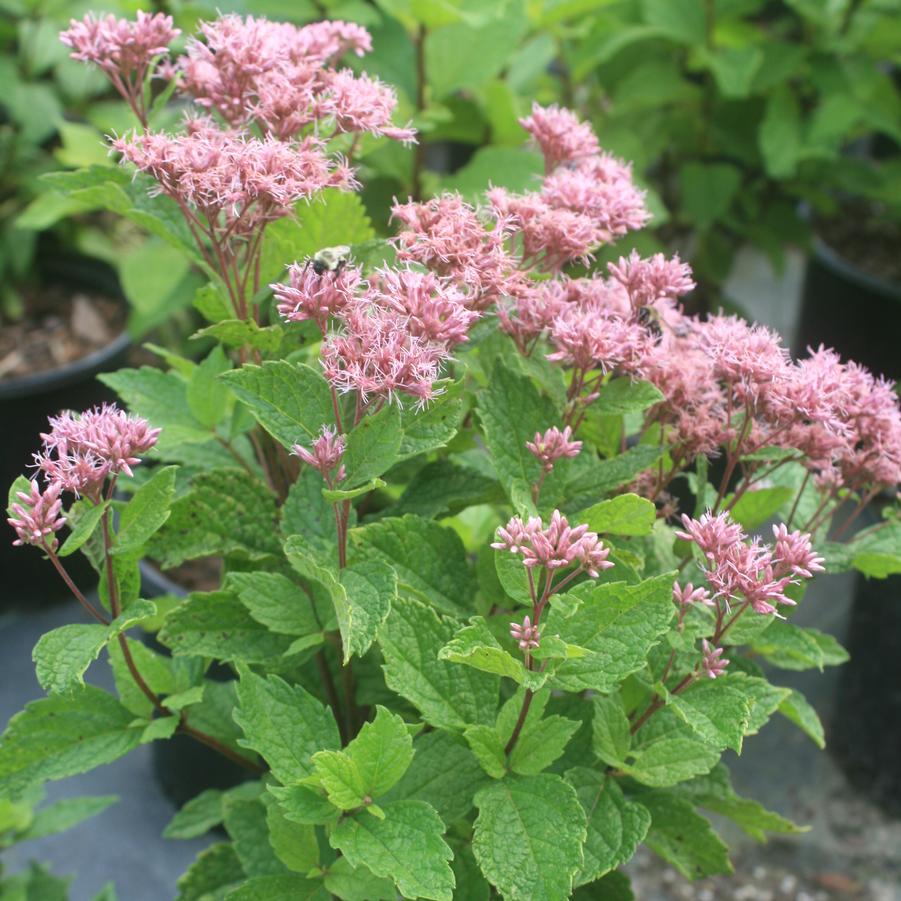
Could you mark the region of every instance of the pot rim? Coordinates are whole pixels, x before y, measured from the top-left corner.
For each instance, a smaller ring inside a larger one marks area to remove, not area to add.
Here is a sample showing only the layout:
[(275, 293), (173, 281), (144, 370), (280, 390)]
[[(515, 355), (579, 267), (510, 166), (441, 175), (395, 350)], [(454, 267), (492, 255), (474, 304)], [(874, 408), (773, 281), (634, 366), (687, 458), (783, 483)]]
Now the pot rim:
[(828, 244), (819, 235), (813, 234), (813, 248), (815, 256), (828, 266), (850, 281), (855, 281), (870, 291), (897, 302), (901, 302), (901, 285), (871, 274), (847, 259)]

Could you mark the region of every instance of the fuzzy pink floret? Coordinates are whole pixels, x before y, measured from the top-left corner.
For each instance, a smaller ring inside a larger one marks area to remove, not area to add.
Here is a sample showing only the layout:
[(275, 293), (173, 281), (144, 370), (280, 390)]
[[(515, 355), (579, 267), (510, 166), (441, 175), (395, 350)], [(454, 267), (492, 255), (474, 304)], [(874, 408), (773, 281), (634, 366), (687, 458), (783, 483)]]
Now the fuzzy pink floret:
[(305, 463), (318, 471), (330, 486), (343, 480), (346, 474), (345, 468), (341, 463), (346, 447), (345, 437), (337, 435), (335, 429), (324, 424), (320, 431), (320, 435), (312, 444), (309, 449), (297, 443), (292, 446), (292, 453), (298, 457)]
[(9, 509), (12, 515), (7, 521), (16, 531), (18, 538), (12, 543), (17, 546), (27, 545), (46, 546), (53, 550), (57, 545), (57, 540), (53, 534), (65, 525), (66, 519), (62, 512), (62, 502), (60, 498), (63, 487), (61, 483), (52, 483), (42, 491), (36, 480), (31, 480), (28, 492), (16, 491), (18, 502), (14, 502)]
[(572, 427), (566, 426), (562, 431), (556, 427), (549, 428), (544, 433), (536, 432), (532, 441), (526, 443), (526, 447), (536, 458), (548, 473), (552, 470), (555, 462), (564, 457), (574, 457), (578, 455), (582, 447), (582, 441), (572, 439)]

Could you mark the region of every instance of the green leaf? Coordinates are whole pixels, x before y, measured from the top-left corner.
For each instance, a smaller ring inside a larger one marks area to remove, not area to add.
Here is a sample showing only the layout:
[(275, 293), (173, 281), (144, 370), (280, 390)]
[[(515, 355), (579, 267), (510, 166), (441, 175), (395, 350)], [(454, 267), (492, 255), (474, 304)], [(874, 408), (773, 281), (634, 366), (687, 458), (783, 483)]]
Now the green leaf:
[(410, 406), (402, 411), (403, 435), (398, 459), (402, 460), (444, 447), (456, 434), (466, 414), (466, 406), (463, 399), (463, 382), (450, 383), (443, 393), (435, 398), (428, 406), (421, 408)]
[(382, 475), (397, 459), (402, 437), (399, 408), (395, 405), (389, 404), (373, 415), (367, 416), (348, 434), (346, 451), (343, 460), (347, 473), (344, 485), (350, 489)]
[(119, 524), (113, 550), (116, 555), (128, 554), (141, 549), (150, 537), (160, 529), (169, 517), (172, 499), (174, 495), (177, 467), (169, 466), (156, 471), (153, 476), (138, 489), (130, 500), (121, 510)]
[(71, 525), (74, 521), (74, 527), (69, 535), (58, 551), (59, 557), (67, 557), (79, 549), (91, 538), (103, 515), (109, 506), (109, 502), (105, 501), (96, 505), (92, 505), (86, 499), (77, 503), (78, 514), (77, 519), (73, 518), (70, 511), (66, 521)]
[(410, 515), (397, 518), (388, 518), (349, 531), (350, 561), (378, 561), (393, 567), (397, 574), (399, 595), (429, 602), (445, 612), (457, 614), (470, 607), (474, 591), (473, 579), (466, 560), (465, 549), (457, 533), (434, 522)]
[(822, 670), (825, 665), (838, 665), (846, 662), (849, 658), (847, 653), (832, 636), (811, 628), (802, 628), (784, 621), (773, 619), (766, 629), (749, 642), (750, 646), (755, 653), (761, 655), (770, 663), (783, 669), (800, 670), (815, 667)]
[[(320, 880), (311, 880), (295, 874), (256, 876), (246, 881), (223, 896), (224, 901), (289, 901), (329, 901), (329, 895)], [(196, 901), (203, 901), (214, 896), (206, 895)]]
[(634, 739), (634, 746), (630, 756), (633, 760), (626, 766), (622, 767), (623, 771), (645, 785), (656, 787), (670, 786), (710, 771), (719, 760), (720, 752), (702, 740), (670, 710), (660, 710), (639, 730)]
[(745, 493), (735, 504), (730, 511), (732, 518), (748, 530), (753, 530), (767, 522), (787, 501), (794, 497), (794, 489), (784, 486), (759, 489), (755, 491)]
[(487, 146), (478, 149), (467, 164), (442, 180), (442, 189), (457, 192), (472, 203), (478, 203), (488, 187), (501, 187), (513, 192), (533, 190), (540, 181), (543, 170), (543, 162), (540, 154), (522, 147), (507, 147)]
[(766, 809), (756, 801), (744, 798), (735, 793), (726, 766), (720, 763), (708, 774), (682, 784), (678, 788), (678, 792), (692, 802), (733, 821), (750, 836), (760, 842), (766, 841), (766, 832), (786, 834), (796, 834), (808, 831), (781, 816)]
[(385, 797), (385, 802), (403, 799), (414, 799), (427, 802), (434, 808), (445, 823), (452, 824), (466, 817), (473, 805), (473, 796), (487, 781), (479, 763), (462, 738), (452, 733), (437, 729), (420, 735), (414, 742), (414, 756), (411, 764), (401, 779)]
[(374, 721), (365, 724), (356, 738), (341, 751), (321, 751), (313, 756), (315, 771), (333, 804), (343, 810), (350, 810), (372, 804), (374, 799), (379, 798), (398, 782), (409, 766), (413, 756), (412, 739), (402, 718), (379, 705)]
[(678, 870), (685, 878), (692, 879), (719, 874), (727, 874), (732, 872), (727, 848), (706, 819), (697, 813), (691, 803), (673, 793), (655, 791), (640, 795), (639, 800), (651, 814), (651, 827), (644, 841), (647, 846)]
[(388, 687), (409, 701), (420, 711), (427, 722), (436, 727), (461, 731), (468, 725), (478, 723), (490, 724), (494, 722), (497, 703), (499, 679), (495, 676), (452, 664), (438, 659), (438, 651), (454, 636), (455, 624), (424, 605), (410, 599), (398, 598), (379, 632), (379, 642), (385, 661), (383, 669)]
[(281, 810), (290, 821), (302, 825), (320, 825), (334, 822), (338, 818), (340, 811), (328, 799), (324, 791), (320, 787), (314, 788), (303, 783), (284, 787), (272, 785), (268, 787), (271, 794), (277, 798)]
[(592, 403), (592, 410), (599, 414), (620, 416), (630, 413), (642, 412), (665, 398), (657, 387), (650, 382), (634, 380), (624, 377), (617, 377), (602, 385), (599, 390), (597, 399)]
[(208, 556), (222, 556), (239, 553), (256, 560), (272, 555), (281, 555), (281, 548), (276, 529), (277, 515), (275, 500), (263, 484), (239, 469), (217, 469), (197, 474), (191, 484), (191, 490), (174, 502), (168, 520), (147, 544), (147, 553), (165, 568), (177, 566), (187, 560)]
[(505, 742), (498, 733), (495, 727), (483, 725), (475, 725), (467, 728), (463, 734), (472, 752), (485, 772), (494, 779), (502, 779), (507, 773), (507, 760), (505, 750)]
[(390, 515), (397, 516), (410, 513), (429, 519), (453, 515), (468, 507), (482, 504), (500, 502), (503, 498), (503, 494), (496, 480), (469, 467), (458, 465), (451, 460), (444, 458), (427, 464), (415, 475), (396, 504), (390, 508)]
[(735, 166), (728, 163), (708, 163), (686, 162), (679, 171), (679, 178), (683, 214), (693, 224), (701, 229), (709, 228), (716, 222), (722, 219), (731, 206), (741, 184), (741, 171)]
[(192, 371), (188, 382), (187, 395), (188, 404), (196, 418), (212, 431), (223, 422), (234, 405), (229, 390), (219, 379), (220, 375), (231, 370), (232, 364), (222, 347), (215, 346), (210, 352)]
[(601, 879), (576, 891), (573, 897), (574, 901), (635, 901), (636, 897), (633, 893), (629, 877), (621, 871), (614, 871), (609, 873)]
[(293, 364), (284, 360), (263, 362), (262, 366), (248, 365), (222, 374), (222, 378), (242, 402), (248, 406), (256, 419), (272, 436), (289, 449), (296, 443), (309, 443), (319, 436), (321, 425), (332, 423), (334, 416), (328, 384), (321, 373), (304, 364)]
[(583, 851), (584, 859), (575, 878), (575, 886), (593, 882), (631, 859), (639, 843), (643, 842), (651, 823), (651, 816), (647, 809), (639, 803), (625, 798), (616, 780), (597, 771), (582, 766), (567, 771), (565, 778), (575, 790), (588, 820), (588, 832)]
[(478, 412), (484, 431), (484, 440), (495, 468), (508, 493), (512, 483), (518, 482), (528, 486), (536, 482), (541, 474), (540, 464), (525, 446), (527, 441), (532, 441), (536, 432), (542, 432), (561, 418), (551, 401), (539, 394), (530, 379), (512, 371), (498, 361), (494, 367), (488, 385), (478, 394)]
[(158, 635), (160, 641), (172, 650), (175, 656), (209, 656), (224, 660), (273, 665), (292, 645), (290, 637), (273, 632), (253, 618), (234, 592), (224, 590), (215, 592), (192, 594), (169, 613)]
[(791, 177), (795, 173), (802, 154), (801, 115), (800, 105), (791, 88), (788, 84), (778, 86), (768, 99), (765, 111), (758, 133), (758, 144), (767, 174), (774, 179)]
[(143, 723), (135, 727), (133, 714), (110, 695), (95, 687), (86, 685), (63, 696), (53, 696), (29, 703), (25, 709), (11, 718), (0, 742), (0, 788), (14, 794), (35, 783), (60, 779), (86, 771), (119, 758), (138, 745)]
[(566, 691), (581, 691), (588, 688), (605, 693), (612, 691), (626, 676), (644, 667), (649, 651), (667, 630), (673, 616), (672, 593), (673, 573), (666, 573), (635, 585), (620, 582), (596, 584), (584, 583), (566, 594), (565, 598), (580, 601), (580, 606), (570, 618), (565, 617), (553, 603), (544, 631), (550, 634), (559, 634), (564, 641), (580, 646), (589, 652), (584, 657), (562, 661), (551, 678), (551, 685)]
[(205, 834), (211, 829), (221, 823), (224, 815), (222, 802), (223, 792), (217, 789), (207, 789), (185, 803), (169, 822), (163, 832), (163, 837), (169, 839), (192, 839)]
[(736, 685), (748, 700), (750, 704), (750, 716), (745, 735), (755, 735), (763, 727), (785, 698), (789, 696), (791, 690), (773, 685), (763, 678), (752, 676), (737, 671), (728, 673), (717, 680), (726, 683)]
[(216, 843), (201, 851), (184, 875), (177, 881), (179, 893), (175, 901), (202, 901), (214, 897), (214, 892), (222, 897), (225, 889), (244, 881), (245, 875), (234, 849), (230, 843)]
[(523, 777), (509, 777), (500, 782), (495, 782), (478, 792), (474, 801), (480, 812), (475, 822), (473, 851), (483, 873), (505, 898), (526, 901), (560, 901), (571, 893), (575, 876), (583, 862), (581, 848), (587, 836), (586, 816), (575, 790), (558, 776), (542, 774)]
[[(573, 735), (582, 725), (581, 721), (571, 720), (559, 715), (553, 715), (542, 718), (540, 713), (534, 717), (531, 708), (518, 739), (509, 756), (509, 767), (512, 772), (525, 776), (536, 775), (555, 762), (563, 753), (566, 746)], [(505, 729), (501, 739), (508, 742), (510, 737)], [(519, 703), (519, 696), (515, 696), (515, 700)]]
[(324, 878), (325, 889), (344, 901), (396, 901), (397, 892), (392, 880), (375, 876), (366, 866), (352, 867), (346, 857), (339, 857), (329, 867)]
[(253, 320), (225, 319), (199, 330), (192, 335), (191, 339), (212, 338), (229, 347), (236, 348), (251, 347), (265, 354), (275, 353), (281, 345), (285, 332), (280, 325), (261, 327)]
[(107, 796), (64, 798), (36, 812), (28, 828), (17, 837), (19, 841), (32, 840), (67, 831), (80, 823), (101, 813), (120, 799), (115, 794)]
[(615, 694), (610, 696), (597, 695), (592, 699), (594, 708), (592, 720), (592, 750), (606, 764), (616, 767), (623, 767), (632, 743), (629, 720), (626, 716), (620, 694)]
[(322, 488), (322, 495), (325, 500), (331, 503), (334, 503), (352, 499), (367, 494), (376, 489), (385, 487), (386, 483), (381, 479), (375, 478), (368, 481), (359, 487), (351, 489), (334, 489)]
[(444, 824), (433, 808), (423, 801), (405, 800), (384, 805), (384, 819), (369, 816), (364, 812), (352, 815), (339, 822), (329, 837), (330, 843), (345, 856), (353, 867), (365, 866), (378, 876), (391, 878), (405, 897), (451, 901), (454, 887), (454, 876), (448, 862), (454, 855), (443, 839)]
[(825, 738), (822, 724), (816, 711), (799, 691), (792, 690), (788, 696), (782, 700), (778, 707), (778, 711), (796, 725), (811, 738), (820, 749), (825, 748)]
[(275, 777), (286, 784), (311, 775), (314, 768), (311, 759), (316, 752), (325, 749), (336, 749), (340, 747), (340, 737), (331, 711), (299, 685), (290, 685), (274, 674), (264, 678), (244, 669), (238, 684), (239, 707), (234, 711), (234, 718), (246, 736), (238, 741), (241, 746), (258, 752), (268, 763)]
[(662, 455), (663, 451), (658, 445), (638, 445), (611, 459), (596, 462), (589, 468), (581, 472), (567, 485), (567, 495), (573, 499), (573, 506), (578, 509), (596, 501), (598, 496), (607, 494), (633, 480), (636, 475), (656, 463)]
[(587, 524), (591, 531), (610, 534), (638, 536), (651, 534), (656, 517), (656, 508), (652, 502), (635, 494), (627, 493), (602, 501), (576, 515), (578, 522)]
[(749, 723), (751, 704), (738, 687), (720, 679), (713, 680), (705, 679), (692, 685), (682, 693), (671, 695), (669, 699), (670, 707), (706, 742), (720, 750), (729, 747), (741, 754), (742, 740)]
[(439, 660), (446, 660), (471, 666), (482, 671), (512, 678), (519, 684), (527, 684), (537, 689), (545, 681), (539, 674), (525, 669), (522, 660), (515, 658), (500, 646), (482, 617), (475, 617), (470, 620), (469, 624), (458, 631), (451, 640), (438, 653)]
[(250, 799), (227, 797), (223, 801), (224, 824), (246, 875), (252, 877), (281, 874), (285, 872), (285, 866), (276, 855), (273, 847), (269, 840), (269, 833), (266, 808), (259, 798)]
[(731, 99), (739, 99), (747, 97), (751, 91), (756, 76), (764, 60), (764, 52), (760, 47), (750, 45), (720, 48), (709, 56), (707, 63), (713, 74), (722, 96)]
[(379, 628), (388, 616), (392, 603), (397, 596), (397, 577), (394, 569), (386, 564), (378, 561), (354, 563), (342, 570), (340, 578), (344, 594), (334, 601), (341, 636), (345, 664), (354, 653), (360, 656), (366, 653), (375, 639)]
[(646, 24), (653, 26), (662, 34), (674, 41), (691, 46), (701, 46), (705, 44), (706, 26), (703, 5), (697, 0), (642, 0), (641, 6), (643, 19)]
[(277, 633), (293, 636), (321, 637), (323, 626), (318, 620), (317, 613), (311, 598), (299, 585), (279, 573), (265, 572), (229, 573), (227, 586), (235, 592), (253, 619)]

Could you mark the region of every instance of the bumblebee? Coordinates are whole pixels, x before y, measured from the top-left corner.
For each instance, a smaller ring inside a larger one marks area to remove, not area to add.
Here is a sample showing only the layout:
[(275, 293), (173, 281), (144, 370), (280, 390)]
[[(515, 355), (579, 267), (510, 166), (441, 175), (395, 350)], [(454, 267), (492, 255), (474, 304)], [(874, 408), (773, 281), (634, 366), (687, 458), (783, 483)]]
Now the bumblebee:
[(662, 337), (662, 331), (660, 323), (660, 315), (654, 308), (647, 306), (641, 306), (636, 312), (636, 320), (658, 343)]
[(327, 272), (338, 273), (346, 266), (352, 248), (346, 245), (337, 246), (323, 248), (316, 252), (308, 264), (312, 266), (315, 273), (320, 276)]

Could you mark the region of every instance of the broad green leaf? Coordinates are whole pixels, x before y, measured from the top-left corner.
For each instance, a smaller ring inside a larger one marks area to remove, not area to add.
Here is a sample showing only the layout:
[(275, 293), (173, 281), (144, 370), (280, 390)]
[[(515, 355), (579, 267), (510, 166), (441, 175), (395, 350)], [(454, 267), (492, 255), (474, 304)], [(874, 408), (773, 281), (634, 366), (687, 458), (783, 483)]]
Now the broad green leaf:
[(624, 764), (632, 743), (629, 720), (626, 716), (620, 694), (608, 696), (596, 695), (592, 700), (594, 708), (592, 720), (592, 750), (603, 762), (611, 766), (620, 767)]
[(110, 695), (94, 686), (85, 685), (63, 696), (53, 696), (29, 703), (25, 709), (11, 718), (0, 740), (0, 788), (15, 794), (35, 783), (60, 779), (86, 771), (119, 758), (138, 745), (143, 724), (134, 725), (134, 715)]
[[(473, 203), (478, 203), (488, 187), (501, 187), (513, 192), (532, 190), (539, 184), (543, 169), (542, 155), (523, 147), (507, 147), (487, 146), (478, 149), (467, 164), (442, 180), (442, 190), (458, 192)], [(518, 136), (521, 144), (521, 130)]]
[(259, 350), (263, 354), (274, 353), (280, 346), (285, 333), (284, 329), (278, 325), (261, 327), (253, 320), (226, 319), (203, 328), (193, 334), (191, 339), (212, 338), (227, 346), (236, 348), (249, 347)]
[(670, 786), (708, 772), (719, 760), (720, 752), (697, 737), (693, 731), (668, 710), (659, 710), (634, 736), (633, 749), (630, 753), (631, 762), (622, 768), (624, 772), (643, 784), (655, 787)]
[(325, 889), (344, 901), (396, 901), (397, 891), (392, 880), (376, 876), (365, 866), (353, 867), (345, 857), (339, 857), (329, 866), (323, 881)]
[(410, 515), (397, 518), (389, 518), (349, 530), (349, 556), (352, 563), (363, 561), (379, 561), (393, 567), (397, 574), (399, 594), (433, 604), (442, 611), (455, 614), (471, 608), (474, 586), (462, 542), (456, 532), (431, 521)]
[(328, 384), (321, 374), (305, 364), (294, 364), (284, 360), (263, 362), (262, 366), (248, 365), (225, 373), (221, 376), (239, 399), (249, 407), (254, 416), (265, 429), (286, 447), (290, 449), (294, 443), (308, 444), (319, 436), (321, 425), (333, 423), (334, 416)]
[(566, 780), (575, 789), (588, 821), (588, 835), (583, 849), (584, 859), (575, 878), (575, 885), (583, 885), (594, 881), (631, 859), (639, 843), (644, 840), (651, 823), (649, 811), (639, 803), (625, 798), (615, 779), (595, 770), (584, 767), (578, 767), (566, 772)]
[(248, 799), (230, 797), (223, 800), (224, 824), (245, 873), (250, 877), (283, 874), (287, 868), (276, 855), (273, 847), (269, 840), (269, 832), (266, 809), (260, 798)]
[(212, 845), (202, 851), (177, 883), (179, 891), (176, 901), (204, 901), (215, 896), (224, 897), (226, 888), (239, 884), (245, 880), (245, 875), (237, 855), (231, 843), (220, 842)]
[(600, 502), (577, 514), (578, 523), (586, 523), (592, 532), (637, 536), (651, 534), (656, 517), (656, 508), (652, 502), (635, 494), (630, 493), (617, 496)]
[(260, 559), (270, 555), (280, 555), (281, 548), (276, 529), (277, 513), (274, 499), (263, 484), (239, 469), (217, 469), (200, 473), (192, 480), (191, 489), (172, 503), (170, 516), (163, 527), (153, 535), (147, 546), (147, 553), (165, 568), (171, 568), (196, 557), (241, 554), (253, 559)]
[(748, 97), (756, 75), (764, 60), (764, 52), (760, 47), (748, 45), (722, 48), (709, 55), (707, 63), (714, 76), (723, 98), (738, 99)]
[(271, 794), (277, 799), (282, 812), (291, 822), (303, 825), (320, 825), (334, 822), (342, 812), (328, 800), (324, 789), (320, 786), (314, 787), (304, 784), (296, 784), (285, 787), (270, 785), (268, 788)]
[(379, 628), (385, 620), (397, 595), (397, 577), (393, 568), (384, 563), (375, 560), (354, 563), (341, 571), (340, 579), (343, 592), (335, 596), (335, 608), (342, 640), (345, 664), (354, 653), (360, 657), (367, 652), (375, 639)]
[(765, 523), (788, 501), (793, 498), (795, 493), (792, 488), (784, 486), (764, 488), (751, 492), (745, 492), (730, 510), (731, 517), (749, 531), (757, 528)]
[(582, 601), (574, 614), (567, 619), (553, 604), (544, 629), (548, 634), (559, 634), (563, 640), (589, 650), (584, 657), (562, 661), (551, 678), (551, 685), (566, 691), (581, 691), (588, 688), (601, 692), (610, 692), (627, 676), (643, 667), (649, 651), (667, 630), (673, 616), (672, 593), (673, 573), (667, 573), (634, 585), (619, 582), (599, 584), (585, 583), (567, 593), (566, 598)]
[(281, 534), (286, 538), (296, 534), (302, 534), (307, 545), (314, 548), (319, 556), (333, 561), (337, 567), (337, 535), (332, 505), (323, 496), (321, 475), (310, 467), (302, 467), (298, 478), (290, 488), (286, 499), (281, 509)]
[(19, 841), (32, 840), (67, 831), (80, 823), (101, 813), (120, 799), (115, 794), (107, 796), (64, 798), (36, 812), (29, 827), (17, 837)]
[(104, 512), (109, 508), (109, 502), (105, 501), (96, 505), (92, 505), (85, 499), (72, 506), (77, 507), (77, 518), (72, 516), (72, 510), (67, 516), (67, 522), (70, 526), (75, 525), (71, 532), (58, 551), (59, 557), (67, 557), (82, 547), (91, 537), (99, 524)]
[(456, 434), (466, 414), (466, 406), (463, 399), (463, 382), (450, 383), (442, 394), (436, 397), (428, 406), (421, 408), (410, 406), (402, 411), (402, 421), (403, 435), (399, 455), (401, 460), (444, 447)]
[(636, 897), (633, 893), (629, 877), (621, 871), (617, 870), (609, 873), (597, 881), (577, 889), (572, 898), (576, 901), (636, 901)]
[(656, 386), (649, 382), (641, 381), (634, 381), (625, 377), (619, 377), (613, 379), (602, 386), (599, 390), (597, 399), (592, 403), (592, 410), (600, 414), (621, 416), (628, 413), (641, 412), (664, 399), (663, 395)]
[[(508, 758), (510, 771), (525, 776), (535, 775), (542, 772), (562, 755), (567, 744), (574, 734), (582, 725), (580, 721), (571, 720), (559, 715), (551, 715), (544, 718), (528, 716), (519, 737)], [(510, 740), (505, 732), (501, 739)]]
[(586, 816), (575, 790), (558, 776), (543, 774), (534, 776), (512, 777), (491, 784), (477, 793), (475, 803), (480, 812), (475, 822), (473, 851), (483, 873), (505, 898), (517, 901), (561, 901), (571, 894), (574, 878), (582, 864), (582, 845), (587, 836)]
[(500, 646), (482, 617), (473, 617), (468, 624), (455, 634), (453, 639), (440, 650), (438, 656), (439, 660), (445, 660), (467, 665), (483, 671), (511, 678), (520, 684), (526, 684), (538, 689), (545, 679), (538, 673), (527, 670), (520, 659), (515, 658)]
[(642, 20), (673, 41), (690, 46), (703, 46), (705, 42), (706, 26), (703, 4), (695, 0), (641, 0)]
[(577, 510), (589, 504), (596, 503), (600, 497), (631, 481), (638, 474), (656, 463), (662, 455), (663, 451), (658, 445), (637, 445), (624, 453), (610, 459), (597, 462), (577, 475), (567, 486), (567, 495), (573, 499), (572, 507)]
[(268, 763), (275, 777), (286, 784), (311, 775), (313, 771), (312, 756), (319, 750), (340, 748), (340, 739), (332, 712), (299, 685), (290, 685), (276, 675), (263, 677), (243, 669), (238, 685), (239, 706), (234, 713), (234, 718), (246, 736), (238, 741), (242, 746), (257, 751)]
[[(296, 874), (254, 876), (222, 896), (224, 901), (289, 901), (329, 901), (330, 896), (321, 881), (308, 879)], [(214, 897), (205, 895), (203, 900), (198, 897), (197, 901), (205, 901), (205, 897)]]
[(367, 494), (376, 489), (385, 487), (386, 483), (381, 478), (375, 478), (368, 481), (356, 488), (350, 489), (334, 489), (322, 488), (322, 495), (324, 499), (330, 503), (334, 503), (354, 499), (363, 495)]
[(693, 803), (733, 821), (750, 836), (760, 842), (766, 841), (766, 833), (796, 834), (808, 831), (781, 816), (766, 809), (756, 801), (739, 796), (734, 791), (726, 765), (720, 763), (707, 775), (698, 777), (679, 786), (677, 792)]
[(505, 743), (494, 726), (475, 725), (467, 728), (463, 734), (469, 746), (485, 773), (495, 779), (502, 779), (507, 773), (507, 759), (505, 751)]
[(315, 831), (312, 826), (297, 824), (287, 819), (278, 804), (271, 799), (267, 805), (266, 818), (269, 834), (269, 841), (278, 859), (293, 872), (306, 874), (319, 864), (319, 849)]
[(223, 422), (234, 405), (230, 392), (218, 377), (232, 369), (232, 363), (221, 346), (215, 346), (206, 357), (192, 371), (188, 382), (187, 399), (190, 407), (196, 418), (212, 431)]
[(732, 873), (727, 847), (714, 831), (707, 820), (695, 811), (693, 805), (673, 792), (655, 791), (641, 794), (637, 799), (651, 814), (651, 827), (643, 842), (689, 880), (718, 874)]
[(725, 216), (738, 192), (741, 184), (741, 171), (735, 166), (729, 163), (713, 163), (685, 162), (679, 171), (679, 179), (683, 214), (692, 223), (700, 229), (707, 229)]
[(771, 664), (784, 669), (801, 670), (815, 667), (822, 670), (825, 665), (840, 665), (848, 660), (848, 654), (832, 636), (811, 628), (801, 628), (791, 623), (773, 619), (764, 631), (752, 639), (749, 643), (752, 650), (763, 657)]
[(349, 488), (354, 488), (381, 475), (394, 464), (398, 456), (402, 437), (399, 408), (395, 405), (389, 404), (373, 415), (367, 416), (348, 434), (346, 449), (343, 461), (347, 474), (343, 485)]
[(385, 795), (385, 802), (402, 799), (413, 799), (425, 801), (434, 808), (445, 823), (452, 824), (464, 818), (472, 808), (474, 795), (487, 781), (480, 765), (463, 740), (458, 735), (442, 730), (435, 730), (421, 735), (414, 741), (414, 754), (412, 762), (400, 781)]
[(265, 572), (229, 573), (227, 586), (234, 591), (253, 619), (277, 633), (292, 636), (308, 636), (315, 638), (322, 635), (323, 625), (318, 619), (318, 613), (310, 596), (297, 584), (279, 573)]
[(497, 578), (505, 593), (511, 598), (521, 604), (533, 605), (536, 599), (532, 595), (529, 582), (529, 570), (524, 566), (522, 557), (505, 550), (496, 550), (493, 555)]
[(773, 685), (763, 678), (749, 675), (736, 671), (717, 678), (717, 682), (735, 685), (746, 698), (750, 705), (750, 712), (749, 721), (745, 731), (745, 735), (754, 735), (763, 727), (785, 698), (789, 696), (791, 690)]
[(498, 677), (437, 659), (438, 651), (454, 636), (455, 624), (419, 602), (399, 597), (379, 632), (379, 642), (384, 658), (384, 672), (387, 686), (412, 703), (422, 714), (424, 719), (434, 727), (462, 731), (468, 724), (490, 724), (494, 722), (497, 704), (499, 681)]
[(799, 691), (792, 690), (789, 695), (782, 700), (778, 707), (778, 711), (791, 721), (810, 737), (819, 748), (825, 748), (825, 738), (822, 724), (816, 711)]
[(253, 618), (234, 592), (224, 590), (215, 592), (191, 594), (168, 615), (157, 637), (177, 656), (209, 656), (224, 660), (273, 665), (292, 645), (291, 637), (273, 632)]
[(741, 754), (743, 736), (749, 724), (751, 705), (739, 688), (721, 679), (711, 680), (705, 679), (687, 688), (684, 692), (670, 696), (669, 704), (679, 717), (691, 727), (694, 732), (706, 742), (720, 750), (729, 747)]
[(801, 112), (799, 103), (789, 84), (783, 84), (778, 86), (768, 99), (763, 117), (758, 133), (758, 143), (766, 172), (771, 178), (780, 179), (792, 176), (795, 172), (803, 152), (801, 128)]
[(342, 853), (353, 867), (364, 866), (378, 876), (391, 878), (405, 897), (452, 901), (454, 877), (448, 862), (454, 855), (442, 837), (446, 827), (433, 808), (423, 801), (403, 800), (384, 805), (384, 819), (369, 816), (364, 812), (348, 816), (337, 825), (329, 837), (331, 845)]
[(503, 498), (503, 493), (497, 481), (469, 467), (458, 465), (451, 460), (444, 458), (428, 464), (416, 474), (396, 504), (390, 508), (390, 515), (399, 516), (409, 513), (428, 519), (438, 518), (455, 514), (468, 507), (482, 504), (500, 502)]
[(152, 535), (160, 529), (169, 517), (172, 500), (175, 489), (176, 467), (170, 466), (159, 470), (138, 489), (121, 511), (113, 552), (117, 554), (128, 554), (141, 549)]
[(163, 837), (170, 839), (192, 839), (205, 834), (223, 821), (223, 792), (217, 789), (206, 789), (184, 804), (168, 823), (163, 832)]

